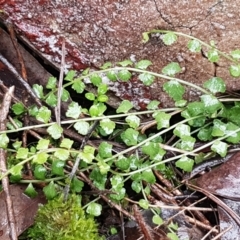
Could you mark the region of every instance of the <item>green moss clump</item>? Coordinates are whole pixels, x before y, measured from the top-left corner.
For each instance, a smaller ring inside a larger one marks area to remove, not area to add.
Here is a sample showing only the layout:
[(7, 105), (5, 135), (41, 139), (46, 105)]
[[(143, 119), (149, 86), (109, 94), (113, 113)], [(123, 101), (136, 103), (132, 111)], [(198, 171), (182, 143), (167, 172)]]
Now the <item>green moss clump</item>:
[(62, 197), (56, 198), (54, 200), (50, 200), (47, 204), (40, 207), (36, 217), (34, 226), (28, 230), (28, 235), (30, 239), (37, 240), (57, 240), (55, 239), (64, 240), (102, 240), (105, 238), (98, 236), (98, 227), (92, 216), (86, 215), (84, 211), (81, 207), (79, 197), (75, 195), (70, 195), (68, 201), (64, 202)]

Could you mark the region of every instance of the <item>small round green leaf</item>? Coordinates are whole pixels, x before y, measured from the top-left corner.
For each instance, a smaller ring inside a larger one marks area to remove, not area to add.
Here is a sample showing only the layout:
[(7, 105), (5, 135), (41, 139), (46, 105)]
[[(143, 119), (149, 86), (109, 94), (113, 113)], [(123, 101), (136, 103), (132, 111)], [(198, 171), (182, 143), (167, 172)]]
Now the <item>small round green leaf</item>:
[(74, 141), (67, 138), (64, 138), (61, 143), (60, 146), (60, 147), (64, 148), (69, 149), (71, 148), (74, 142)]
[(219, 55), (217, 50), (216, 49), (212, 49), (208, 51), (207, 56), (209, 61), (212, 62), (218, 62), (219, 58)]
[(100, 84), (97, 89), (98, 95), (102, 95), (106, 93), (108, 90), (108, 85), (106, 84)]
[(167, 232), (167, 237), (172, 240), (179, 240), (179, 238), (177, 234), (173, 232), (169, 232), (168, 234)]
[(148, 68), (148, 66), (152, 65), (152, 62), (148, 60), (142, 60), (138, 62), (135, 66), (136, 68), (144, 70)]
[(37, 146), (36, 147), (37, 150), (44, 150), (48, 149), (50, 141), (47, 139), (40, 139), (38, 142)]
[(152, 219), (152, 222), (157, 225), (161, 225), (164, 221), (163, 220), (160, 216), (155, 214)]
[(155, 78), (156, 77), (151, 74), (147, 72), (146, 73), (142, 73), (137, 77), (139, 78), (141, 82), (143, 82), (144, 85), (149, 86), (154, 82)]
[(31, 184), (33, 183), (29, 183), (28, 187), (25, 189), (24, 193), (28, 196), (32, 198), (36, 197), (38, 194), (33, 185)]
[(47, 153), (43, 152), (38, 152), (40, 153), (35, 154), (33, 158), (33, 163), (42, 164), (44, 164), (48, 159), (49, 155)]
[(37, 179), (41, 180), (45, 180), (47, 171), (45, 167), (42, 165), (36, 165), (35, 169), (34, 170), (34, 177)]
[(76, 71), (74, 70), (69, 70), (67, 73), (67, 74), (64, 79), (64, 80), (68, 81), (72, 81), (76, 74)]
[(106, 142), (102, 141), (99, 146), (98, 148), (98, 152), (101, 158), (103, 158), (103, 159), (112, 157), (112, 145)]
[(29, 149), (27, 148), (22, 148), (22, 147), (17, 150), (16, 158), (19, 159), (26, 159), (28, 157)]
[(173, 76), (178, 73), (182, 71), (181, 67), (180, 67), (179, 63), (175, 62), (172, 62), (170, 63), (162, 69), (162, 73), (169, 76)]
[(217, 140), (212, 144), (211, 149), (211, 150), (217, 153), (222, 157), (225, 157), (227, 153), (227, 151), (228, 145), (225, 143), (219, 140)]
[(91, 163), (94, 158), (95, 158), (94, 154), (95, 150), (96, 149), (90, 146), (86, 145), (83, 150), (83, 151), (80, 152), (79, 155), (80, 158), (87, 163)]
[(90, 76), (90, 80), (91, 82), (94, 86), (98, 86), (102, 83), (102, 79), (98, 74), (94, 73)]
[(85, 121), (81, 120), (82, 121), (79, 121), (74, 124), (74, 128), (78, 131), (79, 134), (83, 135), (87, 135), (90, 127), (89, 123)]
[(107, 102), (109, 98), (108, 97), (107, 95), (99, 95), (97, 98), (98, 101), (101, 102)]
[(55, 185), (53, 181), (51, 181), (48, 185), (43, 188), (43, 191), (47, 199), (50, 200), (57, 196), (57, 193)]
[(117, 194), (110, 194), (110, 198), (116, 201), (120, 201), (125, 197), (126, 193), (126, 189), (124, 188), (119, 189), (116, 193)]
[(142, 180), (146, 181), (148, 183), (154, 184), (156, 181), (155, 175), (153, 173), (151, 169), (147, 169), (143, 171), (142, 174)]
[(49, 122), (49, 121), (51, 117), (51, 112), (47, 107), (43, 106), (39, 109), (39, 110), (36, 116), (36, 118), (37, 120), (45, 123)]
[(231, 75), (234, 77), (239, 77), (240, 75), (240, 65), (239, 64), (237, 65), (231, 65), (229, 70)]
[(185, 156), (182, 157), (182, 158), (177, 161), (176, 161), (175, 165), (179, 168), (187, 172), (191, 172), (194, 164), (194, 160), (191, 159)]
[(164, 34), (162, 39), (165, 45), (171, 45), (175, 42), (177, 41), (177, 36), (176, 34), (172, 32), (167, 32), (169, 33)]
[(124, 142), (127, 146), (132, 146), (137, 144), (137, 143), (139, 132), (131, 128), (129, 128), (125, 130), (121, 135), (121, 137)]
[(110, 178), (110, 181), (113, 189), (116, 190), (121, 189), (124, 185), (123, 177), (122, 177), (118, 175), (114, 175), (114, 176)]
[(63, 102), (67, 102), (69, 100), (70, 94), (64, 87), (62, 91), (61, 99)]
[(143, 43), (145, 43), (149, 41), (149, 33), (147, 32), (143, 32), (143, 35), (142, 33), (143, 41), (142, 39)]
[(118, 160), (115, 162), (116, 166), (121, 170), (124, 171), (129, 169), (130, 165), (130, 159), (123, 156), (119, 156)]
[(111, 120), (107, 118), (106, 118), (102, 120), (101, 119), (100, 124), (101, 128), (103, 129), (106, 135), (108, 135), (112, 133), (115, 128), (116, 125), (115, 122), (114, 122)]
[(151, 100), (147, 106), (147, 109), (150, 110), (155, 110), (159, 108), (159, 106), (160, 102), (156, 100), (152, 100), (152, 102)]
[(140, 193), (141, 191), (141, 185), (139, 181), (133, 181), (131, 185), (131, 187), (136, 193)]
[(130, 60), (125, 60), (117, 63), (119, 64), (119, 65), (123, 67), (126, 67), (131, 65), (134, 63)]
[(89, 110), (89, 113), (91, 116), (92, 117), (102, 116), (104, 112), (105, 112), (107, 108), (105, 104), (101, 102), (98, 103), (93, 105), (92, 105)]
[(209, 114), (217, 113), (215, 112), (220, 109), (221, 109), (223, 105), (222, 104), (215, 96), (206, 94), (199, 97), (201, 98), (201, 102), (204, 104), (205, 112)]
[(218, 77), (214, 77), (205, 82), (203, 86), (208, 89), (214, 94), (218, 93), (219, 92), (224, 93), (226, 90), (226, 85), (224, 81), (223, 82), (222, 78)]
[(68, 159), (70, 154), (69, 150), (64, 149), (60, 148), (58, 149), (54, 152), (54, 156), (59, 159), (65, 161), (63, 160), (67, 160)]
[(133, 108), (133, 104), (128, 100), (123, 100), (119, 106), (116, 111), (118, 113), (126, 113), (131, 109)]
[(45, 101), (48, 105), (52, 107), (56, 107), (57, 105), (57, 96), (52, 92), (50, 92), (46, 99), (45, 100)]
[(188, 113), (189, 113), (191, 117), (199, 115), (203, 113), (204, 113), (204, 104), (201, 102), (190, 102), (187, 106)]
[(118, 79), (117, 76), (117, 75), (115, 71), (111, 70), (112, 71), (108, 71), (106, 75), (109, 80), (114, 82), (115, 81)]
[(44, 96), (43, 91), (43, 86), (42, 85), (34, 84), (33, 86), (33, 90), (36, 95), (39, 99), (43, 99)]
[(64, 170), (65, 162), (60, 160), (55, 160), (52, 162), (52, 166), (51, 171), (53, 175), (62, 176), (64, 176)]
[(181, 138), (185, 136), (189, 136), (191, 135), (190, 130), (190, 126), (189, 126), (185, 124), (178, 124), (174, 130), (173, 132), (175, 133), (173, 134)]
[(212, 128), (201, 128), (197, 135), (197, 137), (198, 137), (200, 141), (211, 141), (212, 139), (212, 134), (211, 136), (212, 131)]
[(85, 94), (85, 96), (88, 100), (93, 101), (95, 100), (95, 95), (92, 93), (89, 92)]
[(226, 133), (227, 125), (220, 120), (218, 119), (214, 119), (213, 122), (212, 134), (210, 134), (214, 137), (221, 137), (225, 135)]
[(85, 184), (81, 181), (75, 176), (74, 176), (73, 180), (71, 182), (71, 190), (76, 193), (80, 193), (81, 192), (84, 185)]
[(157, 113), (153, 115), (153, 116), (157, 122), (157, 128), (158, 130), (162, 128), (168, 128), (170, 124), (170, 121), (171, 115), (164, 112), (157, 112)]
[(105, 184), (107, 180), (106, 174), (102, 174), (99, 169), (98, 167), (95, 167), (92, 171), (89, 176), (92, 181), (93, 179), (93, 184), (100, 190), (104, 190), (105, 188)]
[(126, 69), (124, 69), (118, 72), (118, 78), (119, 78), (123, 81), (125, 82), (129, 80), (130, 80), (131, 76), (131, 73)]
[(21, 103), (16, 103), (12, 105), (11, 109), (13, 110), (14, 114), (19, 115), (23, 113), (24, 113), (25, 109), (24, 105)]
[(6, 149), (8, 145), (9, 141), (9, 139), (6, 133), (2, 133), (1, 135), (0, 133), (0, 148)]
[(177, 144), (177, 147), (181, 149), (186, 151), (190, 151), (193, 150), (196, 139), (190, 136), (184, 136), (180, 139), (182, 140)]
[(23, 166), (21, 165), (16, 165), (10, 169), (10, 173), (15, 176), (21, 176), (22, 174), (22, 170)]
[(56, 78), (51, 76), (48, 80), (46, 87), (48, 89), (55, 89), (57, 86), (57, 79)]
[(142, 207), (144, 209), (148, 209), (149, 207), (149, 202), (147, 200), (143, 199), (140, 199), (142, 200), (138, 200), (140, 201), (138, 202), (140, 207)]
[(76, 102), (71, 102), (68, 107), (68, 109), (66, 113), (66, 116), (74, 119), (78, 119), (81, 113), (81, 106), (78, 106), (80, 105)]
[(106, 69), (112, 66), (112, 63), (111, 62), (107, 62), (103, 64), (100, 68), (101, 69)]
[(63, 130), (61, 126), (60, 126), (56, 123), (54, 123), (54, 124), (47, 128), (47, 131), (53, 139), (59, 139), (61, 137)]
[(134, 115), (128, 115), (130, 116), (126, 117), (125, 121), (129, 124), (130, 127), (136, 129), (138, 126), (139, 128), (140, 122), (140, 118)]
[(240, 132), (237, 130), (239, 130), (239, 126), (236, 125), (231, 122), (228, 122), (227, 125), (227, 129), (226, 134), (230, 134), (229, 138), (228, 136), (226, 140), (226, 141), (230, 143), (236, 144), (240, 143)]
[(83, 93), (83, 92), (85, 89), (85, 85), (82, 81), (81, 79), (75, 79), (73, 83), (71, 88), (73, 89), (78, 93)]
[(236, 49), (236, 50), (230, 52), (232, 53), (230, 53), (233, 58), (237, 60), (239, 60), (240, 58), (240, 49)]
[(185, 89), (180, 83), (175, 80), (171, 80), (163, 84), (163, 90), (168, 93), (169, 96), (175, 101), (183, 100), (182, 99), (183, 95), (185, 91)]
[(87, 213), (93, 216), (100, 216), (102, 211), (102, 205), (94, 202), (93, 202), (89, 204), (86, 210)]
[(188, 45), (188, 49), (192, 52), (200, 52), (201, 50), (201, 44), (198, 40), (194, 39), (189, 41), (187, 47)]

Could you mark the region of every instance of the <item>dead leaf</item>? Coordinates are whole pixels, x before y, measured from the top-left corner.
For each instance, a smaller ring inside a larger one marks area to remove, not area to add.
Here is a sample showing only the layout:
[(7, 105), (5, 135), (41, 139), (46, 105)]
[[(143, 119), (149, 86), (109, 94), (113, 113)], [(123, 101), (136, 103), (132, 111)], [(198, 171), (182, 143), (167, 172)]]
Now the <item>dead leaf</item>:
[[(218, 212), (219, 216), (220, 226), (221, 231), (222, 231), (230, 227), (232, 228), (224, 234), (221, 238), (221, 240), (238, 239), (238, 236), (240, 236), (240, 229), (239, 227), (231, 216), (225, 211), (220, 207), (218, 207)], [(240, 204), (238, 201), (234, 201), (229, 199), (222, 199), (222, 201), (232, 209), (239, 215), (240, 215)]]
[[(44, 203), (46, 202), (45, 198), (43, 194), (39, 192), (38, 196), (34, 198), (33, 199), (24, 194), (24, 192), (26, 188), (26, 186), (20, 185), (10, 185), (10, 190), (13, 203), (14, 214), (15, 216), (17, 228), (18, 236), (33, 224), (36, 213), (37, 212), (39, 203)], [(0, 194), (0, 239), (3, 240), (11, 240), (9, 236), (9, 232), (10, 230), (8, 226), (7, 212), (5, 200), (5, 193), (2, 191)]]
[(227, 198), (228, 199), (236, 200), (240, 200), (240, 193), (239, 189), (240, 183), (240, 152), (239, 152), (235, 154), (228, 160), (228, 161), (224, 163), (219, 167), (218, 167), (207, 173), (198, 178), (196, 184), (200, 187), (216, 195)]
[[(196, 183), (199, 187), (208, 191), (211, 193), (222, 197), (222, 201), (238, 215), (240, 215), (240, 201), (239, 203), (240, 197), (239, 187), (240, 181), (240, 152), (236, 153), (237, 154), (232, 155), (230, 159), (219, 167), (218, 167), (207, 173), (203, 175), (197, 179)], [(240, 232), (240, 226), (237, 225), (235, 220), (225, 211), (219, 206), (218, 207), (220, 225), (221, 232), (229, 227), (232, 228), (221, 237), (222, 240), (234, 239), (238, 239)]]

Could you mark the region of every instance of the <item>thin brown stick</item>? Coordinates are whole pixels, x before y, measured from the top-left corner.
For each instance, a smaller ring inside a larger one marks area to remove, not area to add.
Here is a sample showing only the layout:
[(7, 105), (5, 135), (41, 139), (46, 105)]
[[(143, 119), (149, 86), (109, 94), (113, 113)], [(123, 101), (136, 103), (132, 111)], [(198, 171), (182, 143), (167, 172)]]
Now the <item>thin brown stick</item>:
[(200, 207), (183, 206), (179, 206), (169, 205), (164, 204), (158, 201), (156, 201), (154, 205), (149, 205), (153, 207), (154, 207), (158, 206), (156, 207), (167, 209), (181, 210), (186, 211), (186, 210), (191, 211), (206, 211), (210, 212), (217, 211), (217, 209), (210, 208)]
[(4, 56), (0, 54), (0, 59), (14, 75), (18, 80), (24, 87), (29, 95), (33, 98), (37, 105), (40, 107), (42, 106), (42, 103), (41, 102), (33, 91), (30, 86), (20, 75), (14, 67)]
[[(66, 201), (68, 197), (71, 182), (76, 173), (78, 169), (79, 163), (80, 165), (81, 158), (78, 156), (76, 159), (72, 169), (71, 173), (70, 173), (68, 178), (69, 180), (64, 189), (64, 201)], [(88, 141), (91, 136), (92, 133), (95, 129), (98, 123), (98, 121), (94, 121), (93, 125), (91, 127), (88, 131), (88, 132), (87, 136), (86, 134), (80, 146), (79, 150), (81, 151), (84, 147)]]
[(163, 176), (163, 174), (156, 170), (153, 170), (156, 177), (167, 187), (169, 191), (175, 195), (182, 195), (182, 194), (178, 189), (174, 189), (173, 185), (172, 184), (167, 178)]
[(191, 184), (187, 184), (187, 186), (194, 190), (201, 192), (204, 194), (213, 201), (220, 206), (235, 220), (238, 225), (239, 227), (240, 225), (240, 217), (230, 208), (222, 201), (217, 197), (208, 191), (204, 189)]
[(208, 239), (208, 238), (212, 232), (213, 233), (216, 229), (217, 231), (217, 226), (213, 226), (215, 227), (211, 227), (213, 228), (207, 232), (202, 238), (201, 240), (205, 240)]
[(233, 226), (231, 224), (230, 226), (222, 231), (216, 236), (213, 238), (211, 239), (214, 240), (221, 239), (222, 236), (227, 232), (232, 229)]
[[(0, 78), (0, 86), (3, 92), (6, 93), (8, 91), (8, 87), (7, 86), (6, 87), (4, 83)], [(13, 96), (12, 97), (12, 102), (16, 103), (21, 102), (17, 97)], [(25, 105), (23, 106), (27, 108)]]
[[(100, 197), (107, 203), (112, 206), (117, 210), (120, 212), (121, 212), (127, 217), (135, 221), (135, 217), (132, 215), (127, 211), (117, 204), (113, 202), (106, 196), (102, 194), (100, 194)], [(83, 172), (79, 172), (79, 176), (94, 190), (98, 190), (97, 189), (92, 182)]]
[(149, 122), (143, 126), (138, 129), (141, 129), (141, 133), (144, 134), (146, 130), (156, 125), (157, 125), (157, 121), (155, 120), (153, 120)]
[[(9, 181), (7, 176), (6, 176), (2, 178), (2, 183), (3, 189), (6, 195), (6, 199), (7, 211), (9, 225), (11, 237), (12, 240), (16, 240), (18, 239), (17, 232), (16, 223), (14, 214), (13, 205), (9, 188)], [(9, 88), (4, 97), (0, 111), (0, 131), (2, 131), (6, 129), (6, 121), (9, 110), (9, 109), (11, 102), (12, 95), (14, 91), (14, 86), (13, 86)], [(7, 171), (6, 161), (7, 157), (7, 152), (2, 148), (0, 148), (0, 165), (1, 173), (4, 175)]]
[(188, 222), (201, 228), (206, 230), (210, 230), (209, 231), (211, 230), (213, 231), (211, 232), (218, 233), (220, 232), (216, 229), (212, 230), (212, 228), (212, 226), (205, 224), (202, 222), (198, 220), (193, 218), (186, 215), (185, 214), (185, 218), (186, 218)]
[(144, 239), (148, 240), (152, 240), (153, 238), (153, 234), (152, 236), (151, 230), (148, 225), (147, 225), (136, 204), (133, 205), (133, 210), (135, 218), (140, 229), (142, 234), (144, 235)]
[[(165, 178), (164, 177), (159, 171), (154, 170), (154, 172), (156, 176), (170, 191), (176, 195), (177, 195), (177, 196), (182, 194), (178, 189), (174, 189), (170, 181)], [(209, 221), (206, 218), (202, 213), (201, 211), (195, 211), (194, 213), (195, 217), (196, 217), (201, 221), (205, 223), (206, 225), (210, 225)], [(189, 200), (187, 199), (184, 202), (188, 207), (190, 204)]]
[(8, 25), (7, 28), (10, 34), (10, 37), (17, 54), (18, 58), (18, 62), (20, 63), (21, 67), (21, 74), (23, 79), (27, 82), (28, 82), (27, 77), (27, 72), (25, 66), (23, 57), (18, 46), (17, 40), (16, 37), (13, 26), (12, 25)]

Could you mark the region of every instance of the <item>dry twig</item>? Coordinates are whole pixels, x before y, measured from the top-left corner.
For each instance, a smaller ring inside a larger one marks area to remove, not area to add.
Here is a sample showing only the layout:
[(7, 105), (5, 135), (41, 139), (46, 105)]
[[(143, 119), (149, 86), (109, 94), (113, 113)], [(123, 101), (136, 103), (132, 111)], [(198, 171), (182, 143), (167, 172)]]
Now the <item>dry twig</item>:
[[(17, 232), (16, 223), (14, 214), (13, 205), (9, 188), (9, 183), (8, 176), (6, 176), (2, 178), (2, 183), (3, 189), (6, 195), (6, 201), (7, 209), (8, 219), (10, 230), (11, 238), (12, 240), (16, 240), (18, 239)], [(6, 129), (6, 121), (9, 110), (9, 109), (11, 102), (12, 95), (14, 91), (14, 86), (13, 86), (9, 88), (9, 89), (5, 94), (0, 111), (0, 131), (2, 131)], [(6, 161), (7, 155), (6, 151), (2, 148), (0, 148), (0, 166), (1, 172), (3, 175), (7, 172)]]
[(217, 197), (208, 191), (206, 190), (191, 184), (187, 184), (188, 186), (189, 187), (194, 190), (201, 192), (204, 194), (213, 201), (225, 210), (235, 221), (238, 225), (239, 227), (240, 225), (240, 218), (233, 210)]
[(17, 39), (15, 34), (14, 29), (12, 25), (8, 25), (7, 27), (10, 34), (10, 37), (17, 54), (19, 62), (21, 66), (21, 74), (23, 79), (27, 82), (28, 82), (27, 77), (27, 72), (25, 66), (23, 57), (20, 50), (18, 46)]
[(28, 93), (34, 100), (39, 107), (43, 105), (42, 104), (41, 102), (33, 91), (30, 86), (20, 75), (11, 63), (9, 62), (8, 61), (4, 56), (0, 54), (0, 61), (2, 61), (15, 76), (19, 81), (25, 88)]

